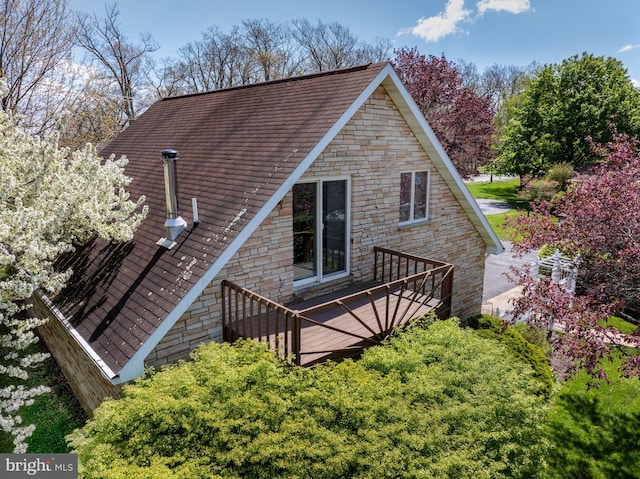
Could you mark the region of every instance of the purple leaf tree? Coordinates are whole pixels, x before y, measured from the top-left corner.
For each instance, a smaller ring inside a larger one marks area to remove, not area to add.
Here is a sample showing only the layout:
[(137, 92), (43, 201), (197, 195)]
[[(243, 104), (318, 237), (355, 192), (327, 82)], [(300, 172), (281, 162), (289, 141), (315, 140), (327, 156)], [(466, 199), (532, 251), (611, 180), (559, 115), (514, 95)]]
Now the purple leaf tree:
[(594, 158), (600, 160), (591, 172), (576, 176), (567, 191), (551, 200), (537, 203), (531, 215), (521, 215), (511, 222), (515, 229), (516, 251), (523, 252), (545, 246), (557, 249), (568, 257), (580, 257), (576, 293), (569, 293), (560, 284), (536, 278), (529, 272), (517, 271), (514, 278), (523, 288), (522, 296), (514, 303), (514, 319), (526, 318), (531, 322), (547, 328), (553, 324), (560, 334), (555, 334), (553, 342), (557, 348), (576, 361), (575, 367), (585, 367), (593, 376), (607, 378), (598, 363), (604, 358), (610, 358), (616, 349), (626, 355), (621, 367), (627, 376), (640, 376), (640, 354), (631, 352), (626, 346), (640, 347), (640, 331), (636, 330), (633, 334), (623, 334), (611, 327), (604, 326), (601, 320), (613, 314), (624, 315), (637, 323), (640, 307), (640, 147), (638, 140), (616, 133), (612, 141), (604, 145), (591, 144)]

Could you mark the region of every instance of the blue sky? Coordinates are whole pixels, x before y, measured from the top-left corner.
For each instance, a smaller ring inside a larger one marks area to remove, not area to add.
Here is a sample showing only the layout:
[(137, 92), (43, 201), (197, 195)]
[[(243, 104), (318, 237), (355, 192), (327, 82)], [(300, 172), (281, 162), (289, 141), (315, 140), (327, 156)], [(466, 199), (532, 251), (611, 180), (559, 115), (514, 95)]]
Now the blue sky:
[[(395, 47), (417, 47), (421, 53), (438, 55), (443, 54), (451, 61), (463, 60), (475, 63), (480, 71), (493, 64), (509, 64), (525, 66), (534, 61), (541, 63), (558, 63), (569, 57), (586, 51), (595, 55), (619, 58), (640, 87), (640, 0), (329, 0), (315, 1), (301, 0), (128, 0), (119, 2), (121, 27), (133, 41), (142, 32), (149, 32), (162, 47), (155, 55), (159, 57), (175, 56), (178, 47), (201, 38), (201, 33), (213, 25), (227, 33), (233, 25), (240, 25), (243, 19), (260, 18), (276, 21), (286, 21), (301, 18), (326, 22), (336, 21), (347, 27), (362, 40), (371, 42), (377, 37), (389, 39)], [(74, 10), (103, 13), (105, 0), (70, 0), (70, 5)]]

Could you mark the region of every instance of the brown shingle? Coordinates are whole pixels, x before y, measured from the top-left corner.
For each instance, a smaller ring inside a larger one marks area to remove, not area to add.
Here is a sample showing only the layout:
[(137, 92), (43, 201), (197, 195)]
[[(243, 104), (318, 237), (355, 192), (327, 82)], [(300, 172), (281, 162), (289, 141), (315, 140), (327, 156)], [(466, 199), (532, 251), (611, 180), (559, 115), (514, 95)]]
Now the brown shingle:
[[(84, 338), (114, 372), (118, 372), (243, 229), (383, 68), (384, 63), (206, 93), (165, 99), (156, 103), (133, 124), (102, 150), (103, 155), (126, 156), (130, 160), (125, 173), (133, 178), (129, 188), (132, 199), (145, 195), (150, 212), (130, 243), (110, 245), (101, 240), (95, 240), (62, 263), (74, 269), (74, 275), (66, 289), (56, 299), (56, 304)], [(164, 181), (160, 151), (168, 147), (180, 152), (177, 166), (180, 212), (190, 227), (179, 236), (175, 249), (167, 250), (154, 243), (166, 234), (163, 226), (165, 218)], [(200, 225), (192, 226), (191, 197), (198, 198)], [(242, 209), (246, 212), (235, 221)]]

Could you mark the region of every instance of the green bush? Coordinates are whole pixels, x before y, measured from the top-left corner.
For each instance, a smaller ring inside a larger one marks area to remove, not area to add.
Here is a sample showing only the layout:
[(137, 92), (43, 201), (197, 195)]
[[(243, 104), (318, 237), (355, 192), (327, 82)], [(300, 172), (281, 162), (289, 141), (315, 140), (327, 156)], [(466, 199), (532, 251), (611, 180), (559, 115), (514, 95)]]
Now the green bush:
[(564, 162), (562, 163), (554, 164), (549, 170), (546, 175), (545, 179), (550, 182), (555, 182), (558, 186), (559, 190), (561, 191), (565, 190), (569, 181), (575, 174), (573, 167), (570, 163)]
[(511, 325), (516, 331), (520, 333), (525, 340), (530, 343), (541, 348), (544, 352), (548, 359), (553, 355), (553, 348), (550, 342), (547, 338), (548, 330), (536, 325), (519, 322)]
[(540, 388), (539, 393), (548, 398), (552, 396), (556, 383), (555, 375), (549, 364), (545, 350), (535, 342), (542, 342), (533, 329), (530, 335), (532, 342), (528, 341), (519, 330), (510, 325), (501, 319), (488, 315), (479, 315), (469, 319), (468, 324), (482, 337), (496, 340), (505, 345), (512, 355), (528, 364), (534, 370), (535, 376), (540, 382)]
[(83, 478), (317, 478), (388, 478), (423, 477), (454, 478), (499, 478), (538, 477), (545, 466), (542, 421), (547, 410), (546, 401), (537, 394), (539, 386), (527, 365), (504, 354), (503, 347), (460, 328), (457, 321), (451, 320), (402, 332), (387, 345), (369, 349), (360, 360), (303, 369), (278, 361), (262, 344), (247, 342), (234, 346), (213, 343), (199, 347), (193, 361), (166, 368), (125, 388), (122, 400), (104, 402), (86, 426), (74, 435), (72, 443), (79, 454)]
[(535, 178), (527, 182), (525, 187), (519, 192), (519, 198), (530, 203), (531, 202), (551, 199), (560, 189), (559, 184), (555, 181), (550, 181), (545, 178)]

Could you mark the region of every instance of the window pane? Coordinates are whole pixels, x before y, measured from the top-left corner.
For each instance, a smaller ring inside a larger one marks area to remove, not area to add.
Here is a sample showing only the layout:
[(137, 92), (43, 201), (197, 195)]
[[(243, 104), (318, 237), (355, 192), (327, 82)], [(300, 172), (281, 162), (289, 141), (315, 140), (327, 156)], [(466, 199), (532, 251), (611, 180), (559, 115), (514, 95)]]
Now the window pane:
[(328, 181), (323, 183), (323, 220), (324, 224), (323, 233), (323, 275), (325, 275), (346, 270), (345, 257), (346, 259), (346, 207), (347, 185), (347, 181)]
[(400, 198), (400, 222), (405, 222), (410, 220), (411, 208), (411, 181), (412, 173), (401, 173)]
[(415, 175), (414, 202), (414, 219), (422, 219), (426, 218), (427, 206), (428, 172), (416, 172)]
[(315, 256), (315, 238), (316, 222), (315, 218), (316, 204), (316, 183), (302, 183), (294, 185), (293, 190), (293, 229), (294, 251), (294, 280), (298, 280), (312, 277), (317, 275)]

